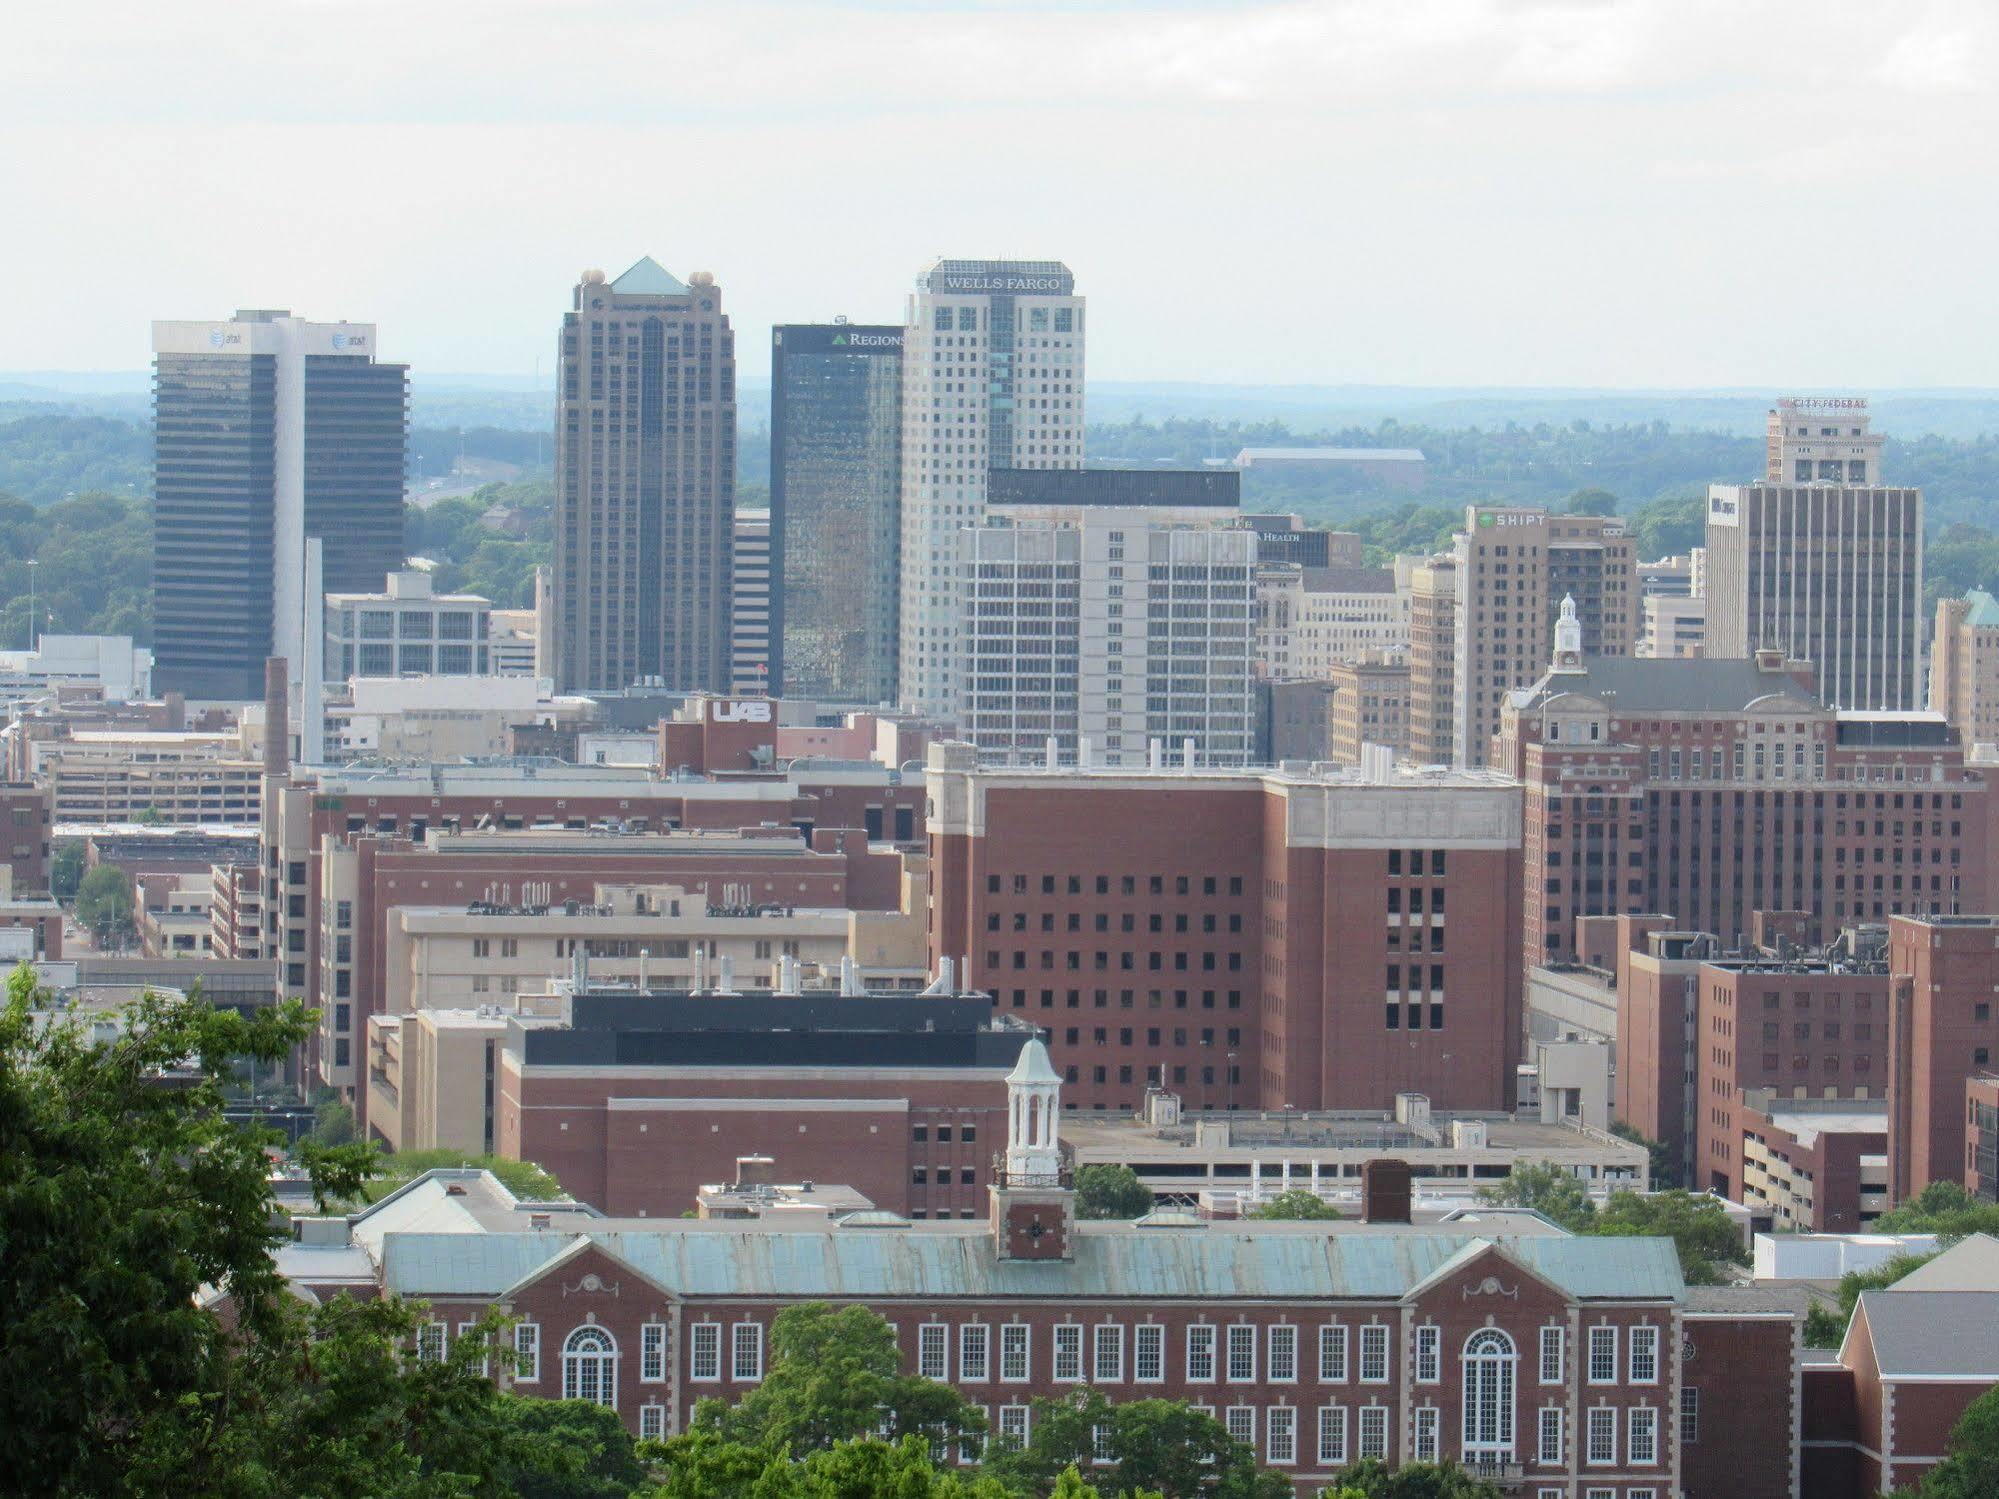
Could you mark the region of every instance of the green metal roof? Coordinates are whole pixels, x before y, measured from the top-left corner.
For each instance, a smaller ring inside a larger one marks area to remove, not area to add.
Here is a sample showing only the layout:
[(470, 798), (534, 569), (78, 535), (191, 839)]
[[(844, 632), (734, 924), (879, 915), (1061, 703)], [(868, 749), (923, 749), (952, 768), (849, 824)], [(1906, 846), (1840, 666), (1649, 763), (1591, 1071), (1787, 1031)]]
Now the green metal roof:
[(689, 294), (690, 288), (673, 276), (649, 256), (643, 256), (610, 284), (612, 290), (619, 294), (682, 296)]
[[(1210, 1300), (1273, 1299), (1397, 1300), (1441, 1269), (1490, 1245), (1578, 1299), (1679, 1299), (1685, 1290), (1672, 1242), (1666, 1239), (1537, 1237), (1499, 1240), (1422, 1232), (1213, 1232), (1131, 1228), (1077, 1234), (1072, 1261), (1034, 1262), (998, 1259), (987, 1231), (940, 1232), (914, 1227), (909, 1230), (602, 1230), (586, 1237), (670, 1292), (699, 1297), (1005, 1298), (1146, 1297)], [(474, 1234), (396, 1233), (384, 1240), (382, 1261), (387, 1289), (409, 1296), (496, 1296), (577, 1246), (583, 1236), (545, 1231)]]

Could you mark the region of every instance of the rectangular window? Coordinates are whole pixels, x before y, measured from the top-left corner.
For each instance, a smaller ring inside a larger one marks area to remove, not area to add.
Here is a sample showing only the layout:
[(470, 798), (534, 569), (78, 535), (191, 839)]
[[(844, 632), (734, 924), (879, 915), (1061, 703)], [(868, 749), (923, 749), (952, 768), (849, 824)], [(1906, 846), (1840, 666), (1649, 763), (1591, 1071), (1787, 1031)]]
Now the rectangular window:
[(1284, 1406), (1272, 1406), (1266, 1411), (1266, 1439), (1265, 1462), (1274, 1465), (1290, 1465), (1296, 1462), (1296, 1409)]
[[(1053, 1329), (1053, 1365), (1052, 1378), (1058, 1382), (1080, 1382), (1083, 1377), (1083, 1328), (1077, 1324), (1060, 1324)], [(1023, 1352), (1021, 1373), (1016, 1375), (1008, 1371), (1003, 1377), (1010, 1379), (1025, 1379), (1025, 1357)], [(1012, 1325), (1004, 1330), (1009, 1335), (1016, 1331)]]
[(1618, 1414), (1614, 1407), (1592, 1407), (1587, 1414), (1587, 1436), (1586, 1459), (1588, 1464), (1596, 1466), (1614, 1465), (1616, 1458)]
[(1005, 1324), (1001, 1329), (1000, 1377), (1002, 1382), (1027, 1382), (1030, 1371), (1030, 1341), (1031, 1328), (1026, 1323)]
[(1432, 1384), (1439, 1382), (1441, 1374), (1440, 1328), (1432, 1324), (1416, 1328), (1415, 1378), (1417, 1383)]
[(1137, 1382), (1164, 1382), (1164, 1327), (1157, 1324), (1142, 1324), (1135, 1329), (1134, 1366), (1134, 1377)]
[(1628, 1344), (1629, 1382), (1635, 1384), (1657, 1384), (1659, 1375), (1658, 1356), (1659, 1330), (1648, 1325), (1630, 1329)]
[(1193, 1383), (1209, 1383), (1215, 1380), (1215, 1359), (1216, 1331), (1213, 1326), (1196, 1324), (1187, 1328), (1186, 1367), (1186, 1380)]
[(1650, 1406), (1631, 1407), (1628, 1417), (1627, 1450), (1628, 1464), (1634, 1467), (1655, 1465), (1658, 1460), (1658, 1411)]
[(931, 1323), (919, 1326), (918, 1373), (923, 1378), (940, 1381), (949, 1380), (949, 1330), (947, 1324)]
[[(1616, 1489), (1609, 1487), (1591, 1487), (1585, 1491), (1585, 1499), (1617, 1499)], [(1738, 743), (1736, 747), (1739, 755), (1741, 747)]]
[(1558, 1465), (1562, 1463), (1563, 1433), (1563, 1412), (1560, 1407), (1546, 1406), (1539, 1410), (1537, 1462), (1543, 1465)]
[(1341, 1467), (1347, 1463), (1347, 1412), (1345, 1406), (1330, 1405), (1319, 1408), (1318, 1416), (1318, 1462), (1321, 1467)]
[(1540, 1329), (1539, 1360), (1539, 1383), (1546, 1385), (1558, 1385), (1563, 1382), (1564, 1348), (1564, 1328), (1557, 1326), (1545, 1326)]
[(1094, 1381), (1099, 1384), (1123, 1382), (1124, 1376), (1124, 1329), (1121, 1325), (1108, 1324), (1096, 1326), (1094, 1336)]
[(1696, 1444), (1699, 1439), (1699, 1389), (1692, 1387), (1683, 1387), (1680, 1394), (1679, 1415), (1679, 1440), (1684, 1445)]
[(1018, 1448), (1026, 1446), (1029, 1435), (1029, 1407), (1022, 1405), (1006, 1405), (999, 1408), (998, 1432), (1000, 1440), (1005, 1445)]
[(1321, 1326), (1319, 1344), (1319, 1380), (1323, 1383), (1345, 1383), (1348, 1377), (1348, 1330), (1344, 1325), (1329, 1324)]
[(444, 1321), (432, 1321), (419, 1325), (418, 1356), (420, 1362), (435, 1363), (442, 1362), (446, 1355), (447, 1334)]
[(1105, 1424), (1093, 1424), (1091, 1428), (1092, 1461), (1096, 1463), (1109, 1463), (1116, 1460), (1116, 1454), (1113, 1442), (1114, 1433), (1111, 1427)]
[(1423, 1463), (1433, 1463), (1437, 1460), (1439, 1447), (1440, 1412), (1435, 1406), (1418, 1408), (1415, 1412), (1414, 1439), (1414, 1460)]
[(1589, 1331), (1588, 1382), (1594, 1385), (1616, 1383), (1618, 1331), (1614, 1326), (1594, 1326)]
[(1280, 1324), (1271, 1326), (1268, 1333), (1267, 1377), (1271, 1382), (1290, 1383), (1297, 1381), (1297, 1327)]
[(1228, 1435), (1234, 1440), (1255, 1449), (1255, 1408), (1250, 1406), (1229, 1406), (1225, 1412), (1225, 1424)]
[(746, 1383), (760, 1381), (763, 1370), (763, 1327), (761, 1323), (746, 1322), (734, 1325), (732, 1333), (732, 1379)]
[(1229, 1326), (1227, 1376), (1230, 1383), (1254, 1383), (1256, 1376), (1256, 1357), (1257, 1329), (1252, 1325), (1239, 1324)]
[(983, 1324), (968, 1324), (960, 1327), (959, 1342), (959, 1381), (982, 1382), (990, 1378), (989, 1364), (990, 1328)]
[(717, 1323), (696, 1323), (690, 1330), (690, 1378), (699, 1381), (718, 1381), (721, 1377), (721, 1325)]
[(1386, 1383), (1388, 1379), (1388, 1328), (1381, 1324), (1372, 1324), (1361, 1327), (1359, 1380), (1364, 1383)]
[(645, 1323), (641, 1329), (641, 1360), (639, 1378), (642, 1383), (662, 1383), (666, 1377), (666, 1324), (656, 1323)]
[(539, 1380), (539, 1325), (531, 1322), (516, 1323), (513, 1330), (516, 1359), (515, 1382), (520, 1383), (533, 1383)]
[(666, 1434), (665, 1407), (660, 1404), (641, 1405), (639, 1413), (640, 1423), (639, 1437), (643, 1440), (663, 1440)]
[(1374, 1405), (1363, 1407), (1360, 1413), (1359, 1428), (1359, 1457), (1363, 1460), (1370, 1458), (1383, 1459), (1387, 1458), (1388, 1412), (1385, 1406)]

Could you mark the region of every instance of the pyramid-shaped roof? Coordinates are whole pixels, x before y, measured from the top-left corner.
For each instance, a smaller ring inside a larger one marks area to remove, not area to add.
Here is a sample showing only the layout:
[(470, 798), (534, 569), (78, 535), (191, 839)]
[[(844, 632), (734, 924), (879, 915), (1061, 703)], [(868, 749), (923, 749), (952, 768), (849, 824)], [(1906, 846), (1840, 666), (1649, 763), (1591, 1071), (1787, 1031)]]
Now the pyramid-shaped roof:
[(619, 294), (680, 296), (689, 294), (689, 288), (649, 256), (643, 256), (610, 284), (612, 290)]

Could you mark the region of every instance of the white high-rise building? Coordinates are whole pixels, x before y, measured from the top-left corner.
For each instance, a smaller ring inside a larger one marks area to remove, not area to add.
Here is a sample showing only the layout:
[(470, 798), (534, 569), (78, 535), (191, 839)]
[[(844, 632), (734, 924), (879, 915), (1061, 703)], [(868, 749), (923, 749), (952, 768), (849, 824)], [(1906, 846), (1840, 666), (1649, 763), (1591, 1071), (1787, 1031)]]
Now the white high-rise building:
[(733, 524), (731, 616), (731, 693), (738, 696), (766, 696), (770, 688), (771, 624), (771, 523), (769, 510), (737, 511)]
[(993, 757), (1034, 761), (1052, 744), (1063, 762), (1144, 766), (1156, 741), (1178, 762), (1189, 740), (1200, 765), (1243, 765), (1252, 759), (1255, 740), (1254, 682), (1256, 533), (1235, 524), (1233, 507), (1095, 505), (1079, 507), (998, 506), (989, 522), (960, 532), (966, 576), (958, 603), (967, 668), (958, 710), (962, 737)]
[(898, 695), (905, 706), (924, 713), (955, 713), (962, 645), (957, 636), (958, 532), (986, 517), (987, 473), (994, 468), (1081, 468), (1083, 461), (1085, 308), (1070, 271), (1059, 262), (940, 260), (920, 275), (905, 316)]

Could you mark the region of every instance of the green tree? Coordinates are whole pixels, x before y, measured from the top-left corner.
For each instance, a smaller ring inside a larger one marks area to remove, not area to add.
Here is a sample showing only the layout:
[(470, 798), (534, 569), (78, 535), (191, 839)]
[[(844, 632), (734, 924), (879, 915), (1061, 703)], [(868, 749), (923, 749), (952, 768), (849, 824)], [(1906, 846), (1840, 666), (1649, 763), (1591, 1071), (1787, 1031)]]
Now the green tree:
[(1689, 1284), (1708, 1285), (1725, 1283), (1733, 1273), (1748, 1268), (1748, 1253), (1740, 1234), (1717, 1198), (1675, 1189), (1647, 1195), (1622, 1190), (1613, 1194), (1587, 1230), (1593, 1234), (1613, 1236), (1662, 1236), (1674, 1239), (1684, 1277)]
[[(240, 1056), (276, 1062), (311, 1033), (311, 1016), (294, 1002), (247, 1018), (190, 998), (145, 995), (128, 1009), (120, 1035), (99, 1041), (77, 1020), (44, 1014), (53, 1001), (24, 966), (13, 975), (0, 1016), (0, 1348), (0, 1365), (15, 1375), (0, 1382), (0, 1469), (31, 1492), (123, 1492), (135, 1461), (200, 1425), (235, 1378), (228, 1335), (198, 1299), (203, 1287), (217, 1287), (236, 1307), (240, 1341), (251, 1352), (281, 1345), (297, 1331), (271, 1252), (286, 1236), (275, 1224), (266, 1149), (279, 1141), (273, 1132), (233, 1126), (223, 1118), (223, 1086)], [(351, 1146), (303, 1152), (316, 1192), (357, 1190), (371, 1157)]]
[(1155, 1196), (1131, 1167), (1120, 1164), (1093, 1164), (1080, 1167), (1075, 1174), (1075, 1196), (1077, 1216), (1084, 1219), (1099, 1220), (1127, 1220), (1139, 1218), (1152, 1210)]
[(1244, 1215), (1249, 1218), (1263, 1220), (1331, 1220), (1341, 1217), (1338, 1209), (1310, 1190), (1300, 1188), (1281, 1192)]
[(771, 1323), (771, 1361), (763, 1380), (734, 1407), (717, 1400), (703, 1400), (696, 1410), (695, 1425), (742, 1444), (795, 1455), (883, 1431), (893, 1439), (912, 1434), (931, 1441), (955, 1443), (980, 1437), (986, 1428), (983, 1412), (947, 1384), (903, 1373), (901, 1354), (888, 1322), (867, 1308), (812, 1302), (785, 1309)]
[(1411, 1463), (1392, 1470), (1378, 1460), (1369, 1458), (1347, 1468), (1334, 1479), (1340, 1499), (1423, 1499), (1494, 1499), (1502, 1492), (1490, 1482), (1478, 1479), (1453, 1463)]
[(625, 1499), (647, 1479), (647, 1469), (637, 1455), (635, 1444), (618, 1412), (593, 1402), (506, 1398), (497, 1404), (498, 1424), (510, 1442), (504, 1476), (508, 1491), (519, 1499)]
[(1251, 1447), (1232, 1438), (1219, 1420), (1180, 1401), (1149, 1399), (1114, 1404), (1098, 1391), (1086, 1388), (1067, 1400), (1035, 1400), (1027, 1446), (999, 1446), (987, 1456), (986, 1470), (1012, 1489), (1043, 1493), (1065, 1472), (1092, 1465), (1099, 1450), (1110, 1455), (1110, 1467), (1103, 1471), (1102, 1488), (1109, 1493), (1152, 1491), (1171, 1499), (1197, 1495), (1226, 1499), (1281, 1499), (1292, 1492), (1288, 1479), (1257, 1468)]
[(337, 1095), (319, 1100), (314, 1109), (314, 1126), (309, 1136), (316, 1144), (324, 1146), (344, 1145), (354, 1142), (358, 1137), (356, 1120), (353, 1108)]
[(81, 839), (70, 839), (57, 843), (51, 863), (51, 893), (57, 901), (68, 902), (73, 900), (86, 870), (86, 848)]
[(1551, 1162), (1516, 1162), (1503, 1182), (1477, 1191), (1479, 1200), (1490, 1205), (1513, 1206), (1534, 1210), (1572, 1232), (1589, 1232), (1597, 1211), (1583, 1183), (1572, 1172)]
[(1574, 491), (1561, 506), (1561, 512), (1570, 515), (1607, 517), (1618, 515), (1621, 503), (1617, 496), (1609, 491), (1598, 487), (1589, 487)]
[(1929, 1184), (1913, 1197), (1876, 1220), (1875, 1232), (1900, 1234), (1917, 1233), (1935, 1234), (1948, 1243), (1978, 1232), (1999, 1236), (1999, 1206), (1974, 1198), (1958, 1183), (1941, 1179)]
[(134, 902), (132, 883), (126, 873), (115, 865), (100, 864), (83, 876), (75, 896), (74, 909), (77, 921), (102, 934), (117, 935), (131, 930)]
[(1971, 1403), (1951, 1433), (1946, 1460), (1924, 1476), (1916, 1490), (1897, 1490), (1895, 1499), (1990, 1499), (1999, 1492), (1999, 1387), (1992, 1388)]
[[(914, 1435), (892, 1444), (873, 1437), (839, 1442), (796, 1459), (772, 1448), (748, 1445), (711, 1430), (696, 1429), (662, 1443), (647, 1444), (641, 1452), (653, 1462), (653, 1483), (637, 1492), (635, 1499), (876, 1499), (1016, 1499), (1015, 1495), (993, 1478), (941, 1468), (932, 1459), (928, 1444)], [(1056, 1487), (1060, 1499), (1092, 1499), (1094, 1488)]]

